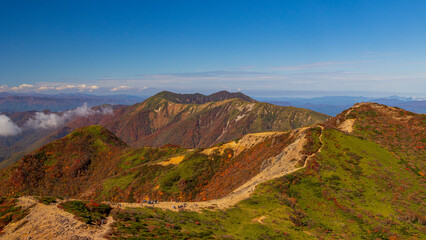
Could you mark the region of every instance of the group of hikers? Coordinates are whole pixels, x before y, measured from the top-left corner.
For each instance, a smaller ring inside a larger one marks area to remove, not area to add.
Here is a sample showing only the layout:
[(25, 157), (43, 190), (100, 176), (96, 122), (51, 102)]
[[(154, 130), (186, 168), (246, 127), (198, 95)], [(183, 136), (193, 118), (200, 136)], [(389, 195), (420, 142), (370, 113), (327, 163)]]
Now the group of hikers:
[(157, 200), (143, 200), (143, 203), (152, 204), (156, 204), (160, 202)]
[(188, 205), (185, 203), (182, 205), (178, 205), (177, 208), (174, 204), (173, 207), (172, 205), (173, 209), (186, 209), (184, 208)]

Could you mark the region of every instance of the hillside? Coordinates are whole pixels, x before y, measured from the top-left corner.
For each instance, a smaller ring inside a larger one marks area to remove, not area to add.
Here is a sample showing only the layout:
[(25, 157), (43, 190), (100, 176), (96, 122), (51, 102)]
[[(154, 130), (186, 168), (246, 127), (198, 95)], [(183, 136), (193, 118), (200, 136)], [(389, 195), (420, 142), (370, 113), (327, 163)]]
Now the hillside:
[(426, 114), (417, 114), (398, 108), (375, 103), (359, 103), (344, 111), (340, 114), (326, 122), (326, 125), (333, 126), (345, 131), (345, 126), (350, 128), (347, 131), (357, 136), (371, 140), (378, 143), (393, 152), (401, 154), (403, 158), (414, 159), (424, 155), (424, 151), (425, 137), (424, 133)]
[[(289, 131), (248, 134), (239, 139), (205, 149), (189, 150), (171, 145), (160, 148), (146, 147), (135, 149), (130, 148), (101, 126), (83, 128), (34, 152), (2, 172), (2, 194), (30, 193), (34, 195), (58, 195), (89, 200), (123, 202), (110, 213), (114, 221), (107, 237), (111, 239), (136, 237), (143, 238), (170, 238), (178, 236), (182, 238), (281, 239), (422, 239), (426, 238), (424, 200), (426, 187), (424, 174), (426, 115), (411, 113), (400, 109), (372, 103), (361, 103), (354, 106), (323, 124)], [(164, 209), (140, 208), (142, 200), (160, 200), (159, 204), (149, 205)], [(85, 166), (73, 174), (67, 166), (77, 166), (84, 155), (88, 159)], [(175, 203), (170, 200), (189, 201), (183, 212), (172, 207), (185, 202)], [(66, 189), (60, 192), (54, 186), (63, 184), (60, 189)], [(219, 211), (190, 212), (204, 209)], [(49, 151), (53, 151), (57, 154), (54, 158)]]
[(208, 96), (197, 94), (176, 94), (168, 92), (159, 93), (141, 103), (119, 109), (112, 116), (108, 116), (101, 119), (78, 119), (68, 125), (72, 128), (83, 125), (98, 124), (104, 126), (131, 146), (161, 146), (167, 144), (178, 145), (189, 148), (208, 147), (218, 143), (230, 141), (249, 133), (272, 131), (285, 131), (322, 122), (328, 118), (326, 115), (304, 109), (292, 107), (282, 107), (270, 104), (257, 102), (241, 93), (230, 93), (222, 91)]
[(0, 169), (9, 166), (27, 154), (44, 145), (62, 137), (75, 130), (63, 125), (82, 115), (88, 118), (96, 118), (100, 119), (106, 114), (112, 113), (113, 109), (117, 109), (123, 107), (122, 105), (116, 105), (112, 106), (108, 105), (102, 105), (90, 108), (85, 104), (77, 108), (72, 110), (61, 112), (52, 112), (47, 110), (39, 112), (37, 111), (15, 112), (5, 113), (4, 115), (10, 119), (21, 131), (15, 135), (7, 136), (0, 136)]
[(4, 182), (8, 176), (8, 183), (1, 188), (0, 192), (22, 192), (28, 194), (70, 196), (75, 194), (103, 179), (111, 170), (107, 166), (114, 162), (114, 158), (123, 150), (128, 146), (107, 130), (99, 126), (91, 126), (79, 129), (65, 137), (48, 144), (35, 151), (31, 154), (25, 156), (16, 164), (4, 171), (1, 177)]
[[(251, 134), (245, 136), (240, 140), (203, 150), (188, 150), (172, 145), (159, 148), (145, 147), (132, 150), (110, 132), (101, 126), (91, 126), (78, 129), (65, 137), (48, 144), (23, 158), (13, 166), (4, 170), (0, 177), (6, 184), (0, 189), (0, 193), (7, 194), (18, 192), (33, 195), (50, 195), (79, 198), (121, 201), (139, 201), (150, 198), (159, 198), (165, 200), (204, 200), (213, 199), (225, 196), (257, 174), (261, 169), (262, 162), (279, 154), (285, 146), (289, 145), (294, 139), (303, 137), (305, 133), (277, 133)], [(304, 159), (292, 159), (292, 164), (303, 164)], [(223, 178), (222, 176), (232, 174), (234, 178)]]
[[(0, 168), (9, 166), (26, 154), (81, 127), (92, 125), (102, 125), (133, 147), (152, 146), (161, 146), (167, 144), (172, 144), (190, 148), (207, 147), (218, 143), (232, 140), (248, 133), (268, 131), (282, 131), (321, 122), (327, 119), (326, 115), (303, 109), (291, 107), (280, 107), (270, 104), (260, 103), (241, 93), (231, 93), (223, 91), (206, 96), (201, 94), (178, 94), (165, 91), (159, 93), (143, 102), (130, 106), (112, 106), (106, 105), (90, 108), (92, 112), (101, 111), (104, 107), (114, 109), (114, 114), (109, 116), (104, 114), (92, 114), (80, 117), (76, 116), (66, 120), (59, 128), (23, 128), (22, 133), (15, 136), (0, 137)], [(38, 112), (35, 111), (9, 113), (7, 115), (15, 123), (21, 127)], [(65, 112), (54, 113), (59, 116)], [(43, 111), (47, 115), (53, 112)]]

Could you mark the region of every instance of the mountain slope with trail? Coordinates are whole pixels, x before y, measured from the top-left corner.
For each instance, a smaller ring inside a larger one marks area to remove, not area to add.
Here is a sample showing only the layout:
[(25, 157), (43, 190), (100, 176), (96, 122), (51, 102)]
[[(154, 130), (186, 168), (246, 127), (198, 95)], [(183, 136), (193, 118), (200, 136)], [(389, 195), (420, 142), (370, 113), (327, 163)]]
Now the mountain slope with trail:
[[(116, 208), (110, 213), (114, 220), (105, 237), (110, 239), (135, 238), (204, 238), (223, 239), (228, 238), (245, 239), (422, 239), (426, 236), (424, 203), (425, 175), (425, 115), (406, 112), (400, 109), (372, 103), (357, 104), (325, 123), (283, 132), (272, 132), (248, 134), (240, 138), (205, 149), (187, 149), (171, 145), (160, 148), (148, 147), (133, 149), (124, 145), (117, 151), (108, 166), (110, 170), (103, 178), (74, 194), (73, 198), (107, 202)], [(14, 180), (37, 174), (16, 175), (16, 169), (22, 169), (18, 164), (0, 173), (6, 187)], [(50, 158), (41, 158), (35, 171), (52, 167)], [(58, 144), (56, 150), (61, 154), (68, 154), (66, 159), (71, 163), (76, 161), (73, 151), (62, 152)], [(60, 141), (87, 143), (77, 134)], [(32, 191), (42, 191), (41, 183), (32, 185)], [(113, 134), (106, 138), (100, 134), (95, 139), (114, 139)], [(91, 135), (84, 129), (80, 129), (80, 136)], [(36, 158), (42, 156), (35, 152), (32, 156)], [(143, 201), (160, 201), (149, 204)], [(95, 144), (101, 151), (103, 145)]]

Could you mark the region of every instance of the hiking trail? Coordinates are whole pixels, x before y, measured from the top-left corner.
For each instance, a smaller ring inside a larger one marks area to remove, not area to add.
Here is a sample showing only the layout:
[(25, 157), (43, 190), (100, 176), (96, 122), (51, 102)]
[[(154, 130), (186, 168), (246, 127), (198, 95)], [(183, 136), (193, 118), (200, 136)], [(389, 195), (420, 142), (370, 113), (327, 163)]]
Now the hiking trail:
[(241, 186), (236, 189), (228, 195), (222, 198), (198, 202), (159, 202), (154, 204), (140, 203), (128, 203), (124, 202), (114, 205), (117, 207), (125, 208), (127, 207), (131, 208), (144, 207), (153, 207), (175, 211), (178, 211), (177, 205), (186, 205), (184, 210), (200, 212), (205, 209), (226, 209), (235, 205), (239, 202), (250, 197), (256, 186), (266, 181), (281, 177), (290, 174), (306, 167), (310, 159), (322, 150), (323, 145), (322, 136), (324, 127), (320, 125), (321, 133), (319, 138), (321, 145), (317, 152), (311, 154), (304, 159), (304, 165), (300, 167), (297, 167), (299, 161), (303, 161), (304, 154), (302, 153), (303, 147), (306, 143), (305, 131), (309, 128), (303, 128), (292, 131), (291, 135), (296, 135), (296, 140), (290, 144), (279, 154), (266, 160), (270, 163), (258, 174)]

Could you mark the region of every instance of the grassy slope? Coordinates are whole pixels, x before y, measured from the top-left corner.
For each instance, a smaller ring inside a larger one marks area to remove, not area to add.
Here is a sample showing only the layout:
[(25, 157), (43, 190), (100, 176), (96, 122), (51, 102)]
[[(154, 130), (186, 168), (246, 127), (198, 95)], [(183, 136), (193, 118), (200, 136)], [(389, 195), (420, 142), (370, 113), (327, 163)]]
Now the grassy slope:
[(46, 145), (23, 158), (14, 165), (0, 172), (0, 179), (6, 183), (0, 190), (0, 193), (11, 195), (18, 193), (23, 193), (41, 195), (74, 196), (86, 187), (104, 178), (112, 169), (115, 159), (126, 146), (123, 142), (101, 126), (91, 126), (83, 128), (77, 130), (63, 138)]
[[(238, 239), (308, 239), (312, 238), (341, 239), (420, 239), (425, 237), (423, 199), (425, 186), (424, 180), (410, 170), (405, 168), (401, 162), (389, 152), (375, 143), (342, 133), (336, 130), (325, 130), (323, 138), (324, 146), (321, 153), (316, 155), (315, 160), (309, 164), (307, 168), (293, 174), (260, 185), (252, 197), (240, 203), (234, 208), (224, 211), (210, 211), (202, 213), (184, 212), (177, 213), (146, 208), (127, 211), (116, 215), (115, 236), (158, 236), (166, 238), (173, 236), (183, 236), (195, 238), (207, 237), (222, 239), (226, 237)], [(260, 223), (253, 220), (264, 216)]]
[[(211, 155), (202, 154), (202, 150), (188, 150), (177, 147), (159, 148), (146, 147), (135, 150), (130, 150), (122, 156), (115, 176), (110, 176), (103, 181), (102, 187), (97, 189), (91, 197), (100, 200), (139, 202), (145, 199), (157, 199), (163, 201), (175, 200), (188, 201), (208, 200), (223, 197), (247, 181), (259, 172), (263, 161), (280, 153), (282, 149), (294, 140), (287, 134), (282, 134), (266, 139), (235, 157), (233, 149), (228, 148), (222, 153), (216, 152)], [(183, 161), (177, 165), (160, 166), (154, 163), (167, 160), (175, 156), (184, 156)]]
[[(410, 239), (421, 239), (425, 237), (426, 212), (424, 206), (425, 193), (424, 164), (424, 150), (415, 146), (422, 146), (422, 137), (421, 128), (410, 128), (410, 122), (406, 123), (384, 117), (379, 121), (374, 118), (382, 117), (368, 110), (355, 112), (357, 118), (363, 121), (356, 121), (354, 137), (329, 127), (323, 132), (322, 141), (324, 145), (321, 152), (316, 155), (306, 168), (287, 176), (260, 185), (252, 197), (240, 203), (234, 208), (224, 211), (197, 213), (177, 213), (155, 209), (142, 209), (113, 213), (117, 221), (114, 236), (130, 236), (148, 237), (161, 236), (168, 240), (171, 236), (196, 238), (209, 237), (222, 239), (228, 237), (239, 239), (270, 239), (277, 238), (300, 239), (318, 238), (335, 239)], [(225, 151), (225, 154), (209, 157), (197, 151), (188, 151), (178, 147), (171, 146), (164, 148), (124, 149), (115, 160), (111, 175), (96, 188), (92, 197), (117, 201), (133, 201), (145, 194), (151, 199), (177, 199), (184, 194), (183, 198), (190, 199), (201, 190), (205, 183), (217, 173), (225, 172), (233, 166), (236, 159), (232, 159), (233, 153)], [(105, 145), (108, 139), (104, 139), (96, 127), (88, 130), (87, 134), (99, 136), (90, 143), (100, 152), (107, 151), (110, 146)], [(308, 153), (316, 152), (319, 147), (319, 129), (313, 128), (309, 133), (309, 143), (304, 150)], [(178, 165), (161, 166), (150, 164), (183, 154), (187, 157)], [(413, 115), (412, 123), (424, 123), (424, 115)], [(58, 159), (50, 157), (42, 161), (48, 166), (53, 166)], [(400, 143), (391, 141), (393, 134), (398, 134)], [(76, 132), (68, 137), (72, 140), (81, 133)], [(246, 164), (243, 158), (237, 160)]]

